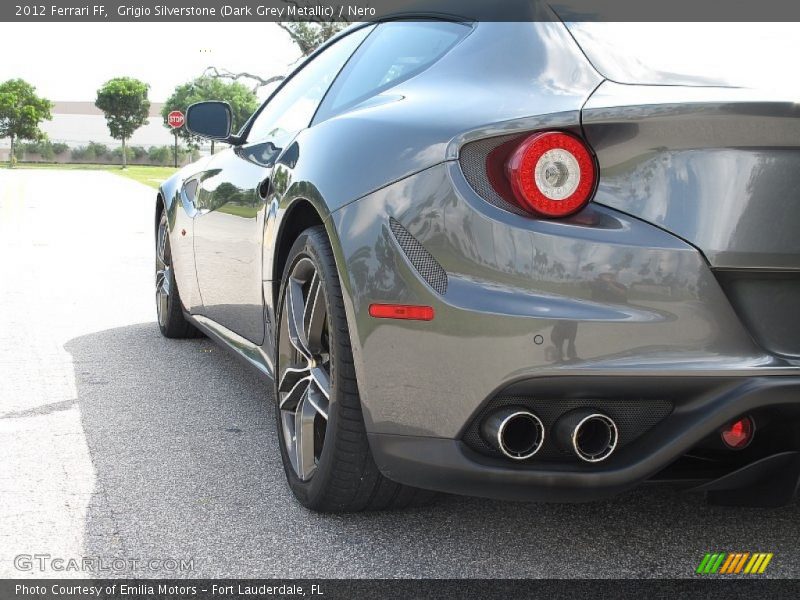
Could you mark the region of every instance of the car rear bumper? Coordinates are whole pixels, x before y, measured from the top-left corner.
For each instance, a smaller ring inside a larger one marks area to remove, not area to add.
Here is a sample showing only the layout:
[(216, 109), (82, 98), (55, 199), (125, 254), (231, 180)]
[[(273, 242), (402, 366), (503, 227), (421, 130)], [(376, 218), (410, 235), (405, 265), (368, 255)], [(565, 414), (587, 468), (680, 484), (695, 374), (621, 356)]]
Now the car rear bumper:
[[(333, 213), (332, 240), (341, 279), (367, 432), (457, 440), (486, 405), (517, 382), (557, 379), (591, 378), (587, 386), (548, 393), (546, 399), (594, 399), (595, 382), (619, 383), (645, 377), (675, 382), (687, 378), (739, 378), (800, 375), (800, 360), (771, 354), (755, 342), (700, 252), (682, 240), (647, 223), (605, 207), (591, 205), (573, 218), (547, 221), (512, 214), (482, 200), (465, 180), (458, 162), (452, 160), (388, 186)], [(369, 315), (371, 302), (432, 306), (436, 317), (429, 321), (378, 319)], [(605, 398), (618, 398), (621, 391), (610, 385)], [(639, 390), (624, 397), (633, 402), (648, 390)], [(541, 390), (532, 388), (529, 394), (541, 397)], [(652, 389), (665, 389), (663, 381)]]
[[(466, 181), (458, 162), (447, 162), (394, 183), (333, 213), (333, 244), (339, 268), (366, 428), (379, 469), (389, 478), (413, 486), (454, 493), (520, 500), (575, 501), (607, 498), (646, 481), (671, 481), (694, 487), (728, 477), (721, 485), (740, 485), (776, 468), (786, 458), (769, 458), (800, 449), (800, 437), (785, 423), (800, 423), (800, 360), (772, 353), (754, 339), (701, 253), (695, 247), (652, 225), (606, 207), (591, 205), (572, 218), (548, 221), (512, 214), (481, 199)], [(557, 420), (579, 407), (610, 416), (619, 424), (619, 440), (611, 456), (601, 462), (584, 463), (552, 439)], [(513, 406), (524, 408), (540, 417), (546, 435), (540, 451), (528, 460), (514, 461), (481, 442), (480, 428), (492, 411)], [(719, 448), (719, 430), (737, 418), (753, 413), (759, 430), (750, 448), (735, 452)], [(432, 306), (436, 317), (428, 321), (377, 319), (368, 314), (372, 302)], [(747, 477), (731, 475), (757, 462)]]
[[(571, 502), (603, 499), (625, 491), (652, 478), (735, 418), (758, 411), (786, 411), (800, 419), (800, 376), (777, 376), (750, 378), (720, 383), (710, 392), (682, 399), (670, 414), (648, 432), (615, 453), (605, 462), (597, 464), (547, 462), (515, 464), (511, 461), (482, 455), (459, 439), (371, 433), (369, 438), (374, 457), (381, 472), (392, 480), (409, 485), (443, 492), (510, 500)], [(763, 456), (755, 455), (751, 461), (709, 478), (698, 477), (680, 483), (706, 491), (722, 491), (751, 486), (770, 488), (788, 479), (788, 484), (782, 487), (792, 496), (797, 487), (798, 470), (785, 464), (797, 465), (797, 452), (773, 445)]]

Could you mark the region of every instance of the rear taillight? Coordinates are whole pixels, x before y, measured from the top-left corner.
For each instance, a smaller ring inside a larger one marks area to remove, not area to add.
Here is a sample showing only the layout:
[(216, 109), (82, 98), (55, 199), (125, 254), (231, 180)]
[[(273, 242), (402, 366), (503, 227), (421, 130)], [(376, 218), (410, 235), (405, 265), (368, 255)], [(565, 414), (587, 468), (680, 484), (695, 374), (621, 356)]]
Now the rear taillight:
[(594, 192), (597, 178), (595, 161), (587, 145), (574, 135), (559, 131), (538, 132), (521, 141), (500, 146), (487, 157), (487, 170), (489, 179), (496, 191), (526, 211), (534, 215), (555, 218), (568, 216), (583, 208), (591, 199)]

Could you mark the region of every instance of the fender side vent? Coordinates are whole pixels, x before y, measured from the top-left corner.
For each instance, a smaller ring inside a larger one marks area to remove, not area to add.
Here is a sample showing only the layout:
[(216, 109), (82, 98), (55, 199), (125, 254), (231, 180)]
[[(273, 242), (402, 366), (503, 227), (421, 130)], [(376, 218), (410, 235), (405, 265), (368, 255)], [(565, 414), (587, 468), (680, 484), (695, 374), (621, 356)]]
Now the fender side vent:
[(447, 274), (443, 268), (418, 240), (411, 235), (400, 223), (391, 217), (389, 221), (391, 230), (397, 242), (413, 266), (427, 283), (438, 293), (443, 296), (446, 292), (448, 283)]

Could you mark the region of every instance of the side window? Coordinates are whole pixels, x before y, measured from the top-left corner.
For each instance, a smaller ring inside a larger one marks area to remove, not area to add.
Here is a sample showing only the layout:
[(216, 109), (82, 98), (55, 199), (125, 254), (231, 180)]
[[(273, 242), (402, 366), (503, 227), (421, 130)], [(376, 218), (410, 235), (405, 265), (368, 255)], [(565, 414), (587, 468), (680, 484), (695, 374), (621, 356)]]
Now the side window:
[(418, 21), (406, 22), (398, 21), (381, 24), (359, 49), (336, 80), (323, 102), (314, 121), (319, 121), (352, 106), (421, 72), (434, 63), (471, 31), (470, 25), (441, 21)]
[(270, 142), (278, 152), (301, 130), (307, 127), (331, 83), (357, 47), (371, 31), (372, 27), (366, 27), (355, 31), (339, 40), (316, 56), (298, 72), (294, 74), (278, 92), (270, 98), (265, 106), (255, 119), (247, 137), (249, 142)]

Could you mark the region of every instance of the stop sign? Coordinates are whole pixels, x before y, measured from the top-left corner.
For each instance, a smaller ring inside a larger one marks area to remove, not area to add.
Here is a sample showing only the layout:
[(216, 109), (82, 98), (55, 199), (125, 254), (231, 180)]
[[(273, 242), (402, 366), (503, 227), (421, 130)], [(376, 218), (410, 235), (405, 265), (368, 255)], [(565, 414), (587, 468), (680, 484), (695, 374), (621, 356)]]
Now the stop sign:
[(176, 111), (169, 112), (167, 119), (168, 125), (176, 129), (182, 127), (184, 123), (185, 119), (184, 114), (180, 111)]

